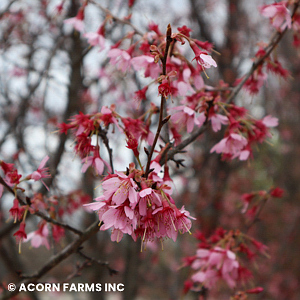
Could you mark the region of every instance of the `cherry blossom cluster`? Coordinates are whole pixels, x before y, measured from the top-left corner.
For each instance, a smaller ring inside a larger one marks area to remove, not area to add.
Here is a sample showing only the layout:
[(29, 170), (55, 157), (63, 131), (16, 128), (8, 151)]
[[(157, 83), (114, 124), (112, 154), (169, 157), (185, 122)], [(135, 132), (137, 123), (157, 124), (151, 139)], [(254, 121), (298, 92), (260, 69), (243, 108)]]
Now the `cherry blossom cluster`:
[(46, 168), (45, 166), (49, 158), (47, 155), (41, 162), (37, 169), (37, 170), (23, 178), (21, 174), (19, 174), (14, 164), (10, 163), (6, 163), (1, 160), (0, 162), (0, 166), (4, 174), (3, 179), (1, 176), (2, 185), (0, 182), (0, 198), (2, 197), (4, 186), (7, 187), (13, 191), (15, 195), (15, 199), (13, 201), (13, 205), (9, 212), (11, 216), (14, 220), (14, 222), (20, 221), (20, 227), (18, 231), (14, 233), (16, 240), (19, 245), (19, 250), (23, 240), (27, 238), (25, 230), (26, 222), (25, 224), (26, 217), (28, 210), (33, 209), (26, 205), (20, 205), (19, 200), (17, 197), (17, 190), (25, 191), (19, 186), (21, 182), (33, 180), (36, 181), (41, 181), (48, 190), (47, 185), (43, 182), (42, 178), (49, 178), (50, 176), (47, 166)]
[[(281, 78), (286, 79), (288, 78), (289, 74), (287, 70), (283, 68), (281, 63), (279, 62), (277, 58), (273, 58), (267, 55), (266, 48), (266, 44), (260, 42), (259, 50), (256, 52), (254, 60), (262, 60), (258, 67), (244, 83), (243, 88), (252, 95), (256, 95), (264, 85), (268, 78), (268, 71), (276, 75)], [(236, 84), (239, 84), (243, 79), (243, 77), (236, 80)]]
[(296, 47), (300, 47), (300, 15), (298, 10), (291, 12), (290, 6), (296, 1), (290, 0), (286, 1), (276, 2), (268, 5), (264, 5), (260, 7), (260, 12), (264, 17), (269, 18), (271, 24), (278, 32), (282, 32), (287, 29), (292, 29), (293, 33), (293, 45)]
[(246, 160), (252, 156), (252, 148), (254, 144), (258, 143), (262, 143), (266, 138), (271, 137), (271, 133), (269, 132), (269, 128), (276, 127), (278, 124), (278, 119), (269, 115), (264, 117), (262, 120), (257, 120), (250, 116), (246, 114), (247, 112), (244, 108), (238, 107), (232, 104), (227, 106), (226, 110), (228, 110), (228, 127), (225, 133), (225, 137), (212, 148), (210, 152), (222, 153), (224, 159), (231, 159), (238, 158), (241, 160)]
[[(196, 251), (195, 256), (185, 258), (185, 265), (190, 267), (194, 272), (185, 284), (185, 291), (191, 290), (196, 291), (200, 291), (204, 289), (212, 289), (222, 282), (232, 289), (237, 289), (241, 286), (246, 284), (252, 277), (251, 271), (243, 266), (243, 259), (245, 255), (250, 262), (254, 262), (255, 258), (260, 254), (267, 256), (267, 247), (254, 239), (242, 233), (238, 230), (234, 231), (227, 231), (219, 227), (209, 238), (206, 238), (203, 233), (199, 232), (195, 234), (197, 238), (200, 242)], [(246, 294), (257, 293), (262, 292), (263, 288), (257, 287), (245, 291)]]
[[(44, 245), (48, 250), (50, 247), (50, 235), (54, 242), (59, 242), (60, 240), (65, 234), (65, 229), (58, 224), (49, 222), (48, 216), (56, 220), (58, 216), (61, 220), (66, 214), (70, 214), (72, 213), (83, 205), (91, 201), (90, 197), (86, 195), (81, 191), (73, 191), (66, 195), (59, 198), (55, 196), (46, 197), (40, 193), (34, 193), (30, 200), (28, 199), (26, 203), (19, 197), (18, 191), (25, 192), (25, 189), (19, 184), (32, 180), (42, 182), (49, 192), (48, 186), (43, 182), (43, 178), (50, 178), (49, 169), (45, 166), (50, 157), (46, 156), (41, 162), (36, 171), (24, 177), (19, 173), (14, 164), (0, 161), (0, 166), (4, 175), (1, 179), (2, 185), (0, 182), (0, 197), (3, 195), (4, 187), (9, 189), (15, 196), (12, 206), (9, 211), (10, 216), (14, 221), (14, 223), (19, 222), (19, 228), (14, 234), (20, 252), (21, 243), (31, 241), (31, 245), (36, 248)], [(41, 220), (38, 225), (38, 229), (32, 232), (27, 235), (25, 228), (26, 228), (26, 220), (28, 213), (35, 214), (39, 212), (45, 212), (46, 214), (47, 220)]]
[[(115, 106), (111, 104), (110, 108), (103, 106), (100, 112), (92, 114), (86, 114), (80, 113), (71, 118), (69, 123), (63, 123), (59, 124), (60, 132), (67, 134), (68, 130), (72, 130), (74, 135), (76, 144), (74, 149), (81, 159), (83, 164), (82, 169), (83, 174), (91, 166), (99, 175), (103, 174), (105, 165), (110, 173), (112, 170), (111, 165), (100, 157), (100, 148), (99, 137), (103, 140), (106, 138), (107, 128), (111, 125), (118, 128), (119, 131), (124, 134), (127, 141), (127, 147), (133, 151), (137, 157), (138, 155), (138, 142), (141, 140), (145, 140), (151, 145), (153, 141), (153, 134), (150, 130), (150, 121), (151, 115), (157, 113), (157, 108), (153, 105), (148, 111), (148, 118), (141, 117), (137, 119), (121, 117), (115, 110)], [(93, 137), (97, 138), (93, 142)]]
[(141, 249), (146, 247), (147, 242), (157, 239), (162, 240), (166, 238), (170, 238), (176, 241), (178, 233), (190, 232), (191, 224), (191, 219), (195, 219), (184, 208), (178, 209), (171, 195), (172, 189), (170, 185), (170, 179), (166, 171), (163, 179), (157, 176), (156, 172), (153, 169), (147, 179), (141, 170), (136, 169), (132, 162), (126, 172), (116, 172), (105, 177), (102, 183), (103, 195), (95, 199), (96, 202), (84, 205), (97, 212), (100, 222), (100, 230), (112, 229), (111, 240), (119, 242), (125, 234), (131, 235), (135, 242), (139, 236), (142, 241)]

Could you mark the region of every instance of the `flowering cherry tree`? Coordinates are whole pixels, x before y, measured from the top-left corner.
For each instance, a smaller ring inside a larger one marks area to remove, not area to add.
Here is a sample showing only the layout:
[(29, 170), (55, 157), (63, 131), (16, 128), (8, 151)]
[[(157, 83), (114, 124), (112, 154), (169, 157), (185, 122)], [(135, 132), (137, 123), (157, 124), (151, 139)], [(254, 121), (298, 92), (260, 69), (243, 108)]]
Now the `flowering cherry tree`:
[[(252, 5), (268, 33), (262, 42), (258, 39), (238, 51), (238, 37), (228, 36), (227, 45), (222, 51), (222, 42), (214, 41), (204, 14), (197, 14), (197, 1), (189, 0), (191, 10), (181, 23), (170, 15), (170, 23), (147, 20), (138, 10), (143, 1), (112, 1), (84, 0), (40, 1), (8, 0), (0, 7), (1, 45), (1, 120), (0, 155), (1, 238), (4, 242), (1, 252), (2, 259), (15, 262), (1, 279), (1, 299), (20, 296), (18, 287), (23, 283), (52, 282), (71, 282), (81, 275), (83, 281), (106, 282), (118, 276), (125, 286), (124, 299), (134, 299), (140, 293), (150, 297), (177, 299), (183, 296), (198, 299), (255, 299), (252, 295), (283, 297), (273, 281), (269, 284), (257, 274), (256, 266), (270, 259), (268, 240), (259, 234), (257, 222), (267, 222), (270, 215), (264, 215), (270, 202), (277, 203), (286, 194), (275, 182), (269, 183), (265, 178), (257, 189), (252, 178), (243, 181), (237, 170), (246, 170), (247, 165), (261, 162), (259, 151), (271, 143), (280, 123), (274, 109), (250, 99), (263, 99), (262, 94), (277, 77), (289, 81), (291, 71), (285, 68), (277, 52), (283, 40), (295, 48), (299, 48), (300, 24), (299, 0), (282, 1), (268, 4)], [(176, 289), (169, 286), (170, 294), (155, 294), (150, 286), (138, 287), (139, 275), (146, 283), (157, 271), (151, 268), (158, 268), (161, 272), (176, 273)], [(231, 28), (237, 30), (233, 23), (237, 15), (243, 11), (237, 1), (229, 0), (227, 18)], [(27, 266), (34, 250), (47, 258)], [(228, 65), (238, 59), (247, 66), (228, 71)], [(209, 7), (225, 1), (204, 1), (209, 15)], [(8, 282), (16, 282), (17, 288), (12, 292), (7, 291)], [(248, 58), (242, 58), (248, 47), (252, 47)], [(198, 25), (186, 23), (191, 15)], [(72, 257), (69, 268), (64, 263)], [(102, 274), (105, 268), (112, 277)], [(200, 26), (201, 35), (194, 30)], [(9, 256), (8, 248), (14, 248)], [(90, 270), (90, 277), (84, 274)]]

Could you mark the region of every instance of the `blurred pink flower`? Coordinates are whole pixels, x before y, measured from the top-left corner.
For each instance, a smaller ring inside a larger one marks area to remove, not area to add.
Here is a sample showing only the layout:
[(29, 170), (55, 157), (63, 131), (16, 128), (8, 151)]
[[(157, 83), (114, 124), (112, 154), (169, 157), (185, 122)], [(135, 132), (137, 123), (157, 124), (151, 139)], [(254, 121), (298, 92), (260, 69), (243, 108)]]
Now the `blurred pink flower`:
[(47, 224), (42, 224), (39, 228), (39, 229), (35, 231), (28, 234), (26, 240), (25, 238), (24, 242), (27, 242), (31, 240), (31, 243), (32, 247), (37, 248), (38, 248), (42, 245), (44, 245), (49, 251), (50, 247), (48, 237), (49, 231), (47, 227)]

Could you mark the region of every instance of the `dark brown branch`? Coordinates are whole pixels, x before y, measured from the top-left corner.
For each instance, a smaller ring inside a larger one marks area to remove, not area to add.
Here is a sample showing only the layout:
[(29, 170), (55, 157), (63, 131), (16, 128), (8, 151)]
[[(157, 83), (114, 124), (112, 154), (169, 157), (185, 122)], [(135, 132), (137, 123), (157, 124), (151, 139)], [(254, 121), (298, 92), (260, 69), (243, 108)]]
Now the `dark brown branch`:
[[(153, 155), (156, 144), (160, 135), (161, 130), (164, 124), (163, 120), (164, 114), (164, 104), (166, 100), (166, 99), (162, 94), (161, 97), (160, 111), (159, 118), (159, 122), (154, 141), (149, 154), (146, 168), (145, 172), (145, 176), (147, 179), (149, 173), (152, 155)], [(166, 45), (165, 49), (164, 56), (162, 59), (162, 75), (166, 75), (166, 66), (169, 49), (170, 45), (172, 41), (171, 34), (171, 28), (170, 23), (167, 28), (166, 41)]]
[(107, 150), (109, 155), (110, 164), (111, 170), (112, 168), (112, 173), (114, 173), (113, 156), (113, 151), (109, 144), (109, 139), (107, 137), (107, 131), (105, 131), (100, 128), (99, 130), (100, 136)]
[(110, 275), (114, 275), (118, 273), (118, 271), (114, 269), (113, 269), (110, 267), (108, 262), (106, 262), (100, 261), (88, 256), (83, 253), (82, 252), (79, 248), (78, 251), (77, 251), (79, 255), (86, 259), (90, 262), (92, 262), (104, 267), (106, 267), (108, 270)]
[(78, 247), (82, 244), (92, 236), (98, 232), (99, 228), (99, 220), (88, 227), (83, 233), (83, 234), (57, 254), (50, 259), (41, 269), (34, 274), (29, 276), (23, 276), (27, 279), (17, 284), (16, 290), (12, 292), (5, 291), (0, 299), (3, 300), (11, 298), (19, 293), (19, 289), (22, 283), (26, 285), (29, 283), (33, 283), (37, 282), (40, 278), (68, 257), (73, 253), (77, 251)]

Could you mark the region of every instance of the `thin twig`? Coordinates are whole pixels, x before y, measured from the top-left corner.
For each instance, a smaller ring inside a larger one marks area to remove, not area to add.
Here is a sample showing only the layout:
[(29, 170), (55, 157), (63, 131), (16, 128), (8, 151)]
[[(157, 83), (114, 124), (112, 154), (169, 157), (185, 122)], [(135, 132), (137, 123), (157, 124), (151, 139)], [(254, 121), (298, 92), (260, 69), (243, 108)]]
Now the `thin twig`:
[(19, 293), (19, 289), (22, 283), (26, 285), (29, 283), (35, 283), (44, 275), (68, 257), (73, 253), (77, 251), (78, 247), (82, 244), (92, 236), (98, 232), (99, 228), (99, 221), (97, 221), (91, 225), (84, 231), (82, 235), (77, 238), (77, 239), (67, 246), (60, 252), (54, 256), (38, 271), (34, 274), (29, 276), (22, 276), (27, 279), (19, 282), (16, 287), (15, 291), (12, 292), (4, 291), (0, 300), (8, 299), (18, 294)]
[[(264, 50), (267, 53), (255, 62), (253, 64), (251, 68), (247, 74), (239, 84), (237, 87), (235, 87), (227, 99), (227, 103), (232, 103), (241, 90), (243, 86), (247, 80), (254, 72), (272, 52), (278, 44), (283, 37), (287, 31), (287, 27), (281, 32), (277, 32), (274, 36)], [(175, 154), (176, 154), (194, 141), (202, 134), (208, 129), (208, 125), (206, 124), (193, 132), (191, 135), (174, 148), (168, 152), (167, 161), (173, 158)], [(292, 19), (296, 12), (296, 11), (300, 4), (300, 0), (294, 4), (294, 10), (293, 8)], [(160, 163), (162, 166), (166, 162), (166, 158), (162, 156)]]
[[(46, 221), (55, 225), (57, 225), (78, 235), (82, 235), (83, 233), (79, 230), (69, 225), (58, 221), (49, 217), (43, 213), (39, 211), (35, 211), (33, 214), (40, 217)], [(17, 197), (18, 201), (19, 201), (20, 205), (28, 205), (30, 202), (30, 198), (26, 197), (24, 201), (23, 197), (18, 194), (16, 196), (14, 190), (7, 184), (1, 176), (0, 177), (0, 184), (1, 184), (12, 194)]]
[[(164, 124), (163, 120), (164, 112), (164, 104), (166, 100), (166, 99), (162, 94), (161, 97), (160, 111), (159, 118), (159, 122), (156, 133), (148, 158), (147, 164), (145, 172), (145, 176), (147, 179), (149, 173), (152, 155), (153, 155), (156, 144), (160, 135), (161, 130)], [(162, 75), (166, 75), (166, 66), (169, 49), (170, 45), (172, 41), (171, 34), (171, 28), (170, 23), (167, 28), (166, 41), (166, 45), (163, 59), (162, 60)]]
[(82, 253), (81, 249), (77, 249), (79, 250), (77, 251), (79, 255), (86, 259), (90, 262), (92, 262), (98, 264), (98, 265), (106, 267), (108, 270), (110, 275), (113, 275), (118, 274), (118, 271), (114, 269), (113, 269), (110, 267), (108, 262), (106, 262), (100, 261), (88, 256), (83, 253)]
[(142, 36), (143, 36), (143, 33), (129, 21), (127, 20), (121, 19), (111, 13), (111, 11), (101, 5), (93, 0), (89, 0), (89, 2), (94, 4), (102, 10), (106, 15), (110, 16), (113, 20), (122, 24), (128, 25), (138, 34)]

